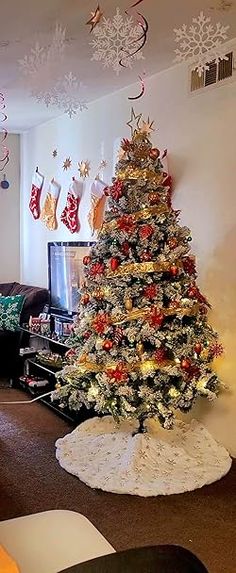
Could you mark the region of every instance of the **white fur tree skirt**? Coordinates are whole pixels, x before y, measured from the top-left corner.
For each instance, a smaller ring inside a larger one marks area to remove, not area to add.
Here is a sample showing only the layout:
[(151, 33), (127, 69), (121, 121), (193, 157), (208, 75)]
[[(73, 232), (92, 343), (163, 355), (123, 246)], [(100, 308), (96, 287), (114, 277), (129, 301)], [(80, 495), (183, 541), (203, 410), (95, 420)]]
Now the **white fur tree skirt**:
[(68, 472), (74, 475), (91, 487), (120, 494), (129, 494), (147, 497), (151, 496), (175, 494), (193, 490), (218, 480), (228, 472), (231, 466), (231, 459), (227, 451), (215, 441), (204, 427), (198, 422), (194, 420), (190, 425), (178, 421), (174, 430), (168, 431), (162, 429), (158, 423), (152, 420), (147, 423), (148, 432), (132, 436), (132, 432), (138, 427), (134, 422), (122, 422), (118, 427), (114, 422), (111, 416), (90, 419), (80, 425), (71, 433), (56, 442), (56, 456), (61, 466)]

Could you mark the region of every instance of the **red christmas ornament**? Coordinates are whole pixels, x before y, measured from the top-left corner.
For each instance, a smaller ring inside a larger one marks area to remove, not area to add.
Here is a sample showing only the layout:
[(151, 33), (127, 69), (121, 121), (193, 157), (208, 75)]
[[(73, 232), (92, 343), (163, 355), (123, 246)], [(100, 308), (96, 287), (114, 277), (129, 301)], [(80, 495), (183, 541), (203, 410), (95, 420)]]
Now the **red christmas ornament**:
[(110, 323), (110, 319), (108, 315), (105, 313), (99, 313), (93, 321), (92, 325), (94, 330), (99, 334), (103, 334), (107, 327)]
[(110, 267), (112, 271), (116, 271), (118, 267), (120, 264), (120, 260), (116, 257), (112, 257), (110, 261)]
[(92, 259), (91, 258), (90, 256), (85, 256), (83, 259), (83, 264), (86, 266), (90, 264)]
[(149, 316), (148, 321), (150, 325), (150, 326), (157, 327), (161, 327), (164, 321), (165, 317), (163, 313), (157, 307), (153, 307)]
[(130, 245), (129, 245), (128, 241), (124, 241), (121, 246), (121, 251), (123, 255), (128, 256), (129, 254), (130, 249)]
[(217, 357), (221, 356), (224, 352), (224, 349), (222, 344), (220, 343), (215, 343), (211, 345), (210, 344), (209, 350), (211, 354), (213, 357)]
[(117, 220), (117, 226), (120, 230), (125, 232), (131, 235), (135, 227), (135, 223), (133, 217), (130, 215), (125, 215), (123, 216)]
[(88, 293), (85, 293), (82, 298), (81, 300), (82, 304), (87, 305), (89, 303), (90, 297)]
[(195, 276), (196, 274), (196, 270), (194, 258), (193, 258), (189, 256), (188, 257), (184, 257), (182, 261), (183, 264), (183, 268), (186, 273), (191, 276)]
[(153, 300), (156, 297), (158, 289), (157, 286), (158, 285), (152, 284), (145, 287), (143, 293), (145, 297), (149, 300)]
[(165, 361), (166, 359), (167, 353), (165, 348), (158, 348), (160, 349), (156, 350), (155, 355), (154, 355), (157, 362), (161, 363)]
[(115, 369), (108, 369), (106, 372), (107, 376), (110, 378), (111, 382), (123, 383), (127, 381), (128, 377), (128, 373), (125, 364), (120, 363), (120, 364), (117, 365)]
[(170, 273), (172, 276), (173, 277), (177, 277), (179, 272), (178, 266), (174, 264), (172, 264), (170, 268)]
[(195, 344), (194, 347), (194, 351), (197, 355), (201, 355), (200, 354), (202, 350), (202, 344), (199, 342)]
[(191, 363), (189, 359), (185, 358), (184, 357), (181, 361), (181, 368), (185, 370), (189, 370), (191, 366)]
[(148, 250), (143, 251), (140, 255), (140, 260), (143, 262), (147, 262), (151, 260), (152, 260), (152, 253)]
[(99, 262), (93, 264), (90, 270), (90, 275), (92, 276), (103, 275), (105, 270), (105, 267), (103, 263)]
[(146, 224), (147, 225), (142, 225), (139, 229), (139, 235), (141, 239), (146, 239), (152, 236), (153, 232), (154, 232), (154, 228), (150, 225)]
[(159, 157), (160, 153), (160, 151), (156, 148), (152, 148), (149, 153), (150, 158), (154, 160), (155, 160)]
[(174, 249), (178, 246), (178, 242), (177, 238), (174, 237), (170, 238), (167, 242), (168, 246), (172, 249)]
[(111, 350), (113, 346), (113, 342), (110, 340), (106, 340), (103, 345), (103, 349), (108, 352), (109, 351)]

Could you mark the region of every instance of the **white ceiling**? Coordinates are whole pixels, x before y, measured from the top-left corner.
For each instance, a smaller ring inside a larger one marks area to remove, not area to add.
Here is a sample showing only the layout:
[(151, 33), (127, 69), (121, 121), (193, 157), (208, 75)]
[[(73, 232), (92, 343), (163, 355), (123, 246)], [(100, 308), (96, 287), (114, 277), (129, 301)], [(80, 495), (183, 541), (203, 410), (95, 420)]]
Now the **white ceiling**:
[[(97, 4), (96, 0), (31, 0), (9, 0), (1, 3), (0, 71), (0, 90), (4, 93), (7, 105), (8, 123), (9, 131), (22, 131), (61, 114), (57, 108), (48, 109), (30, 97), (20, 72), (18, 61), (29, 53), (37, 40), (43, 45), (49, 44), (57, 22), (66, 28), (67, 47), (66, 64), (68, 71), (73, 71), (86, 84), (86, 99), (91, 101), (135, 82), (139, 73), (145, 70), (147, 76), (169, 67), (173, 65), (174, 50), (176, 46), (173, 29), (181, 27), (184, 22), (189, 26), (194, 16), (198, 16), (201, 10), (212, 19), (213, 23), (230, 24), (229, 39), (236, 37), (236, 6), (234, 2), (229, 10), (221, 10), (217, 9), (222, 0), (144, 0), (138, 7), (148, 20), (150, 27), (148, 41), (144, 49), (145, 60), (135, 63), (132, 70), (123, 69), (118, 78), (111, 68), (104, 70), (101, 63), (91, 61), (92, 49), (89, 43), (91, 36), (89, 29), (85, 24)], [(132, 4), (132, 0), (100, 0), (100, 7), (107, 18), (113, 17), (117, 6), (123, 11)]]

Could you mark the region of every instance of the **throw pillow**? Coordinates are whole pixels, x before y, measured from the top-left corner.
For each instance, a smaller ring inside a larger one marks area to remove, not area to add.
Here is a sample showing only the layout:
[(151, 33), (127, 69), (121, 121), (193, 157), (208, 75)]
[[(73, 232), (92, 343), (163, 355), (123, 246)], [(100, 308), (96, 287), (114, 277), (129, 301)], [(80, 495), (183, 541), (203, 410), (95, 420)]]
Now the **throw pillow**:
[(17, 295), (15, 296), (5, 296), (7, 297), (1, 296), (0, 299), (0, 330), (16, 331), (19, 326), (20, 322), (20, 317), (25, 297), (22, 295)]

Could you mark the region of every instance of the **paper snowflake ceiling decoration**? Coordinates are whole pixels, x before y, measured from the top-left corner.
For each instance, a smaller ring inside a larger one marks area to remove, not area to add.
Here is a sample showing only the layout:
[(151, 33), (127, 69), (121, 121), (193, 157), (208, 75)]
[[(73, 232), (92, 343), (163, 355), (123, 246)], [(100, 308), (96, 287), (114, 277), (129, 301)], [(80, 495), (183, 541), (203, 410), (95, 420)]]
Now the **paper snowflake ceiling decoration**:
[(174, 29), (175, 36), (175, 41), (178, 42), (180, 47), (175, 50), (176, 56), (174, 61), (178, 63), (184, 62), (186, 61), (192, 64), (192, 69), (195, 69), (198, 73), (200, 77), (204, 71), (209, 69), (209, 62), (213, 60), (219, 61), (227, 59), (225, 52), (224, 42), (227, 38), (227, 31), (230, 26), (222, 26), (219, 22), (214, 26), (211, 22), (211, 18), (205, 16), (202, 11), (197, 18), (193, 18), (192, 24), (188, 29), (185, 23), (180, 29)]
[(129, 56), (133, 49), (134, 45), (138, 47), (138, 42), (141, 47), (142, 38), (141, 40), (141, 28), (134, 20), (132, 16), (129, 16), (125, 18), (120, 14), (119, 8), (117, 8), (113, 19), (103, 17), (102, 23), (94, 28), (93, 33), (94, 38), (90, 43), (94, 50), (91, 60), (100, 61), (102, 62), (104, 68), (112, 67), (118, 76), (122, 68), (119, 63), (121, 59), (125, 67), (132, 68), (132, 63), (136, 60), (144, 59), (141, 49), (131, 57)]
[(31, 50), (30, 54), (19, 61), (20, 70), (26, 79), (31, 96), (35, 98), (40, 103), (44, 103), (47, 107), (51, 106), (55, 106), (71, 117), (79, 111), (87, 109), (87, 105), (82, 93), (84, 87), (77, 77), (70, 72), (63, 75), (61, 71), (63, 68), (63, 60), (65, 49), (65, 30), (61, 26), (57, 25), (50, 45), (45, 47), (37, 43)]

